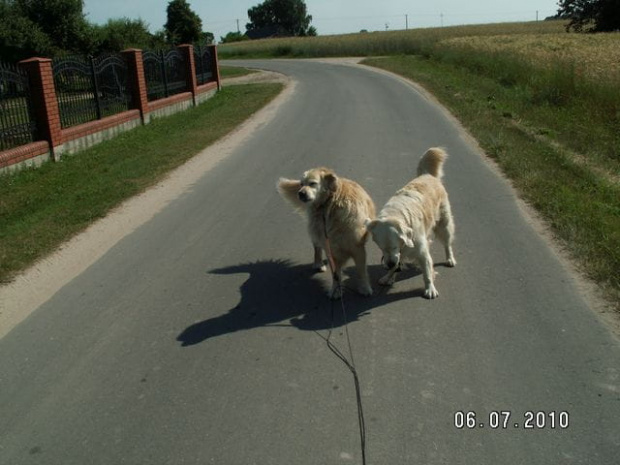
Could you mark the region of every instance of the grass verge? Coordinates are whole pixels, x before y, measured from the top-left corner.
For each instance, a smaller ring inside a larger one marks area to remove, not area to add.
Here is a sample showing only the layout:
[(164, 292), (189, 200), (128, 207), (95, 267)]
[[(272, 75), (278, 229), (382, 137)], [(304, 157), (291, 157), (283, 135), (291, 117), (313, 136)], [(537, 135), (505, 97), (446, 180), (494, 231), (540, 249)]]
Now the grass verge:
[(578, 153), (584, 154), (581, 137), (576, 133), (575, 120), (581, 125), (580, 134), (601, 133), (600, 121), (577, 114), (581, 106), (541, 104), (533, 102), (530, 90), (522, 85), (508, 85), (495, 77), (487, 77), (457, 64), (414, 56), (367, 59), (364, 63), (394, 72), (421, 84), (438, 98), (464, 125), (478, 141), (487, 154), (494, 159), (520, 192), (523, 198), (542, 214), (565, 249), (575, 258), (587, 275), (603, 285), (618, 311), (620, 307), (620, 187), (615, 175), (618, 171), (618, 160), (609, 152), (602, 162), (586, 156), (585, 161), (572, 150), (571, 138)]
[(220, 75), (221, 79), (241, 77), (258, 72), (258, 71), (248, 69), (239, 67), (221, 66), (219, 67)]
[(82, 230), (126, 199), (139, 193), (159, 180), (168, 172), (177, 167), (232, 130), (275, 97), (282, 89), (282, 84), (252, 84), (225, 88), (213, 98), (199, 106), (169, 117), (154, 120), (148, 125), (132, 130), (73, 156), (64, 157), (60, 163), (49, 162), (37, 169), (24, 170), (14, 174), (0, 176), (0, 282), (8, 282), (17, 273), (54, 250), (63, 242)]

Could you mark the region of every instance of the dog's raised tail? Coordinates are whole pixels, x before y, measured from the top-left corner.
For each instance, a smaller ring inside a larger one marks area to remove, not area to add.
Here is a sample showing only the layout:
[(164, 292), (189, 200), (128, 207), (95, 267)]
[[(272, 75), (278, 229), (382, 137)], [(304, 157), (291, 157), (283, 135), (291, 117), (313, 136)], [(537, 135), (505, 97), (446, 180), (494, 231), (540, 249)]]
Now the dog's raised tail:
[(442, 148), (429, 148), (419, 161), (417, 172), (418, 176), (425, 174), (429, 174), (437, 178), (443, 178), (443, 165), (448, 155), (446, 151)]

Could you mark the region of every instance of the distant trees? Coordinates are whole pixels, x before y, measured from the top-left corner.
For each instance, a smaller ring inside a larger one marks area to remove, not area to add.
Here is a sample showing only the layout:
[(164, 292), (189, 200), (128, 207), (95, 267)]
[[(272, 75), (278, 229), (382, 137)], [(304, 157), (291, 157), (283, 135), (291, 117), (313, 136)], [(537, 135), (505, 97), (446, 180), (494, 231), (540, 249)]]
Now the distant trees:
[(202, 32), (200, 36), (199, 43), (204, 44), (213, 44), (215, 40), (215, 37), (213, 33), (209, 32)]
[(89, 39), (87, 33), (89, 26), (82, 12), (83, 0), (0, 0), (0, 15), (2, 22), (0, 29), (0, 58), (13, 61), (37, 55), (49, 56), (62, 51), (77, 51), (84, 47), (88, 47)]
[(142, 49), (151, 48), (166, 45), (162, 35), (157, 36), (150, 33), (148, 29), (148, 25), (141, 19), (134, 20), (127, 18), (121, 18), (119, 19), (110, 19), (104, 26), (94, 27), (98, 36), (92, 52), (97, 54), (122, 50), (128, 48), (138, 48)]
[(198, 15), (192, 10), (186, 0), (173, 0), (169, 2), (167, 9), (167, 21), (164, 27), (166, 34), (167, 41), (172, 44), (191, 43), (199, 41), (201, 37), (202, 26), (202, 22)]
[(130, 47), (146, 49), (162, 48), (183, 43), (207, 42), (212, 43), (214, 38), (212, 33), (202, 31), (202, 21), (189, 7), (186, 0), (171, 0), (167, 7), (168, 18), (164, 29), (153, 34), (149, 30), (148, 24), (140, 19), (119, 18), (111, 19), (104, 25), (99, 25), (88, 22), (83, 11), (83, 0), (0, 0), (0, 60), (14, 62), (35, 56), (52, 57), (62, 54), (98, 55), (107, 52), (116, 52)]
[(41, 29), (37, 24), (24, 15), (14, 6), (13, 2), (9, 2), (5, 0), (0, 0), (0, 15), (3, 24), (0, 28), (0, 56), (3, 60), (12, 62), (37, 55), (47, 55), (51, 54), (54, 48), (52, 41)]
[(573, 29), (578, 32), (607, 32), (620, 31), (620, 0), (559, 0), (558, 17), (567, 18), (571, 20), (567, 27), (567, 30)]
[(306, 3), (302, 0), (265, 0), (263, 3), (253, 7), (248, 10), (248, 16), (251, 22), (246, 25), (248, 32), (264, 29), (270, 29), (274, 31), (279, 35), (290, 36), (316, 36), (317, 32), (315, 28), (311, 26), (312, 16), (307, 14)]
[(17, 12), (34, 23), (38, 29), (49, 37), (55, 47), (59, 49), (75, 51), (88, 42), (86, 33), (88, 24), (83, 13), (83, 0), (14, 0), (14, 4)]
[(223, 43), (229, 43), (238, 42), (242, 41), (249, 40), (248, 36), (239, 32), (230, 32), (225, 35), (220, 37), (220, 42)]

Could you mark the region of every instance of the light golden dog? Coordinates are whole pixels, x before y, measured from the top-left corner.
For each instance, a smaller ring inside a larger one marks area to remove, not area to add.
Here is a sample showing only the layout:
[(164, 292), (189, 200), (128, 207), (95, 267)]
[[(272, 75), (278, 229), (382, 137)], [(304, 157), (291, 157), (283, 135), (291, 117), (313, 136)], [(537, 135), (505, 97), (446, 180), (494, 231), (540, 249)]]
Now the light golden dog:
[(336, 299), (341, 297), (342, 268), (350, 258), (354, 259), (358, 276), (358, 291), (363, 295), (372, 295), (372, 290), (367, 271), (365, 246), (368, 236), (365, 219), (375, 217), (375, 207), (373, 201), (362, 187), (354, 181), (339, 177), (332, 171), (326, 168), (316, 168), (305, 172), (300, 181), (281, 178), (277, 184), (277, 189), (282, 196), (293, 205), (298, 212), (306, 214), (308, 221), (308, 230), (314, 249), (314, 268), (318, 271), (326, 271), (323, 259), (323, 251), (332, 256), (333, 262), (333, 282), (329, 297)]
[(425, 284), (425, 297), (431, 299), (435, 298), (439, 295), (434, 285), (433, 262), (429, 251), (430, 242), (433, 232), (444, 245), (448, 266), (452, 267), (456, 265), (452, 247), (454, 232), (454, 223), (447, 193), (441, 181), (443, 174), (443, 165), (448, 153), (439, 148), (431, 148), (424, 154), (418, 165), (418, 176), (397, 192), (382, 208), (376, 220), (368, 220), (366, 224), (375, 242), (382, 251), (384, 266), (390, 271), (378, 281), (383, 285), (393, 285), (401, 265), (412, 260), (421, 266)]

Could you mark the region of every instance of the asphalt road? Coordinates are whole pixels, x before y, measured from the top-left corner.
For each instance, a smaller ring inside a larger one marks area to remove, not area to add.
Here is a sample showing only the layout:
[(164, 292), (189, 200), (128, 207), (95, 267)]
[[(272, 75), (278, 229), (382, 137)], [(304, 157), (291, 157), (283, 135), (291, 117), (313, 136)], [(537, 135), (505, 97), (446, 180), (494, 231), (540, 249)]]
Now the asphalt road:
[[(422, 299), (423, 279), (414, 269), (404, 273), (392, 290), (379, 289), (375, 282), (383, 274), (374, 244), (369, 244), (372, 277), (377, 295), (365, 299), (348, 290), (344, 298), (350, 338), (359, 377), (366, 430), (367, 464), (525, 464), (617, 464), (620, 456), (620, 343), (579, 294), (574, 280), (524, 216), (507, 184), (488, 166), (466, 136), (432, 102), (400, 80), (359, 67), (303, 61), (255, 62), (251, 65), (289, 74), (297, 83), (294, 94), (282, 105), (275, 117), (149, 221), (131, 233), (0, 340), (0, 465), (132, 464), (362, 464), (356, 396), (351, 372), (326, 346), (325, 339), (332, 324), (330, 303), (326, 297), (330, 276), (311, 272), (312, 251), (303, 222), (277, 194), (274, 185), (279, 176), (296, 177), (311, 166), (326, 165), (364, 185), (379, 207), (414, 174), (418, 158), (430, 146), (445, 146), (451, 156), (444, 169), (456, 223), (456, 268), (442, 267), (443, 254), (438, 245), (433, 251), (439, 273), (436, 284), (441, 297), (432, 301)], [(347, 354), (347, 340), (339, 305), (335, 307), (333, 342)]]

